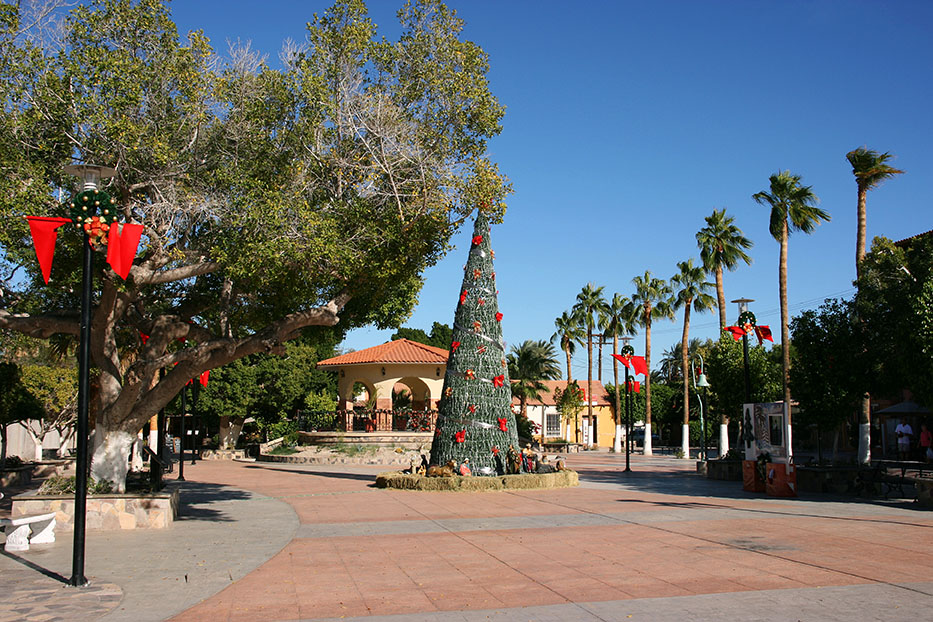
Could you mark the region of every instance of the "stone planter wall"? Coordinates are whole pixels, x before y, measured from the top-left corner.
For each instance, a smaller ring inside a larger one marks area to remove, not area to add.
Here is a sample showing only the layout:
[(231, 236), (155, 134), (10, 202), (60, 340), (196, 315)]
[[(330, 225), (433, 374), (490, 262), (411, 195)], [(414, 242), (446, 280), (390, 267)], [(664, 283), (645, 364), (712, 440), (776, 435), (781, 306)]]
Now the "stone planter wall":
[[(98, 530), (159, 529), (170, 527), (178, 514), (179, 496), (178, 487), (153, 494), (141, 495), (125, 494), (91, 495), (87, 496), (86, 517), (86, 530)], [(52, 512), (56, 512), (56, 530), (62, 532), (70, 532), (74, 530), (74, 496), (24, 494), (13, 498), (11, 517), (16, 518)]]
[(856, 487), (856, 480), (861, 467), (855, 466), (800, 466), (797, 470), (797, 484), (800, 492), (813, 493), (823, 493), (842, 494), (852, 492)]
[(706, 465), (706, 475), (708, 479), (716, 480), (735, 481), (743, 481), (743, 469), (741, 460), (709, 460)]
[(200, 459), (207, 460), (228, 460), (247, 459), (247, 452), (243, 449), (203, 449), (200, 454)]

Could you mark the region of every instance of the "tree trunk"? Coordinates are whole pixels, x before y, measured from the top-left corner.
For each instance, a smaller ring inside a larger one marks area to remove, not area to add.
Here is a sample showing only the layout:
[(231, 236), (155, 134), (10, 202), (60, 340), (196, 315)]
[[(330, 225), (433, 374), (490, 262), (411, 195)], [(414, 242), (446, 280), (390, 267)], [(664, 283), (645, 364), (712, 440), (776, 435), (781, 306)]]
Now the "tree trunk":
[(724, 292), (722, 265), (717, 265), (715, 272), (715, 281), (717, 293), (717, 301), (719, 309), (719, 315), (720, 333), (725, 329), (727, 322), (726, 302)]
[(780, 245), (779, 276), (781, 323), (782, 347), (782, 369), (783, 397), (787, 423), (785, 431), (785, 441), (787, 445), (787, 455), (790, 460), (792, 453), (790, 432), (791, 426), (791, 396), (789, 375), (790, 367), (790, 356), (789, 315), (787, 295), (787, 264), (788, 242), (788, 226), (786, 216), (783, 223)]
[(603, 352), (603, 335), (601, 334), (599, 335), (598, 350), (598, 367), (597, 372), (598, 376), (598, 380), (601, 384), (602, 380), (602, 374)]
[(56, 453), (58, 458), (65, 458), (69, 456), (68, 444), (75, 431), (74, 427), (70, 427), (63, 430), (59, 430), (59, 446)]
[(99, 419), (95, 427), (93, 452), (91, 462), (91, 478), (96, 481), (107, 480), (112, 483), (115, 491), (121, 493), (125, 492), (130, 450), (137, 436), (130, 431), (109, 428)]
[(236, 417), (222, 416), (220, 421), (219, 440), (219, 447), (222, 449), (235, 449), (239, 436), (245, 421), (244, 417)]
[(568, 340), (564, 349), (566, 357), (567, 371), (567, 379), (568, 385), (572, 380), (571, 360), (572, 358), (570, 348), (570, 344)]
[(688, 299), (685, 305), (684, 318), (684, 323), (682, 337), (682, 344), (681, 362), (683, 381), (683, 399), (684, 403), (683, 420), (683, 429), (682, 448), (685, 459), (689, 459), (690, 455), (689, 446), (690, 442), (689, 419), (689, 364), (688, 339), (692, 299)]
[(7, 455), (7, 438), (8, 424), (2, 423), (0, 426), (0, 467), (4, 467)]
[(592, 426), (593, 420), (592, 393), (592, 364), (593, 360), (592, 353), (592, 339), (593, 335), (591, 330), (588, 330), (587, 339), (588, 361), (587, 383), (586, 400), (588, 417), (590, 426)]
[(866, 254), (867, 220), (867, 210), (866, 205), (867, 189), (859, 183), (858, 192), (857, 221), (856, 265), (856, 271), (857, 277), (860, 276), (860, 265)]
[(648, 456), (653, 455), (652, 440), (652, 436), (651, 432), (652, 426), (651, 380), (651, 307), (647, 305), (645, 316), (645, 354), (646, 364), (648, 371), (645, 378), (646, 411), (645, 416), (645, 433), (643, 447), (643, 455)]
[[(869, 393), (865, 392), (861, 401), (859, 421), (858, 463), (863, 464), (869, 463), (871, 458), (870, 440), (871, 416), (871, 398)], [(866, 255), (867, 219), (866, 197), (868, 188), (859, 183), (858, 190), (857, 228), (856, 263), (857, 278), (861, 276), (861, 263)]]

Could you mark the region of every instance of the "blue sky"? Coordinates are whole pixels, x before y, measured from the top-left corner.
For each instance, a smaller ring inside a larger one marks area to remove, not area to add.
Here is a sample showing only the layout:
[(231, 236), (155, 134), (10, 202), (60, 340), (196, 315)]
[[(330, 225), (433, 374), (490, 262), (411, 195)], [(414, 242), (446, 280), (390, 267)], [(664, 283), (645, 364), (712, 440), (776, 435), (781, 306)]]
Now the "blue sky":
[[(726, 298), (755, 298), (751, 308), (779, 337), (778, 244), (768, 235), (768, 211), (750, 198), (767, 187), (769, 175), (785, 168), (804, 177), (833, 219), (811, 234), (790, 236), (788, 294), (792, 313), (817, 306), (826, 297), (851, 294), (854, 275), (856, 187), (845, 153), (861, 145), (897, 155), (893, 164), (907, 172), (868, 194), (868, 235), (900, 239), (933, 228), (928, 198), (933, 161), (930, 139), (933, 134), (933, 3), (924, 1), (772, 0), (653, 2), (449, 0), (466, 23), (464, 35), (489, 53), (491, 89), (507, 108), (503, 132), (489, 144), (490, 155), (515, 185), (504, 223), (492, 229), (505, 337), (510, 344), (552, 336), (554, 319), (572, 306), (576, 295), (588, 281), (605, 287), (607, 295), (633, 293), (631, 279), (647, 270), (664, 279), (676, 273), (676, 262), (698, 256), (694, 235), (714, 208), (726, 208), (754, 244), (752, 265), (725, 275)], [(180, 31), (202, 27), (221, 53), (229, 40), (249, 40), (274, 63), (284, 38), (304, 40), (304, 24), (331, 4), (314, 0), (176, 0), (172, 9)], [(462, 231), (448, 257), (426, 273), (420, 301), (407, 325), (428, 329), (434, 321), (452, 323), (471, 231)], [(397, 35), (396, 0), (370, 0), (370, 13), (383, 35)], [(681, 338), (682, 315), (654, 326), (654, 359)], [(342, 347), (360, 349), (387, 341), (391, 332), (362, 329), (350, 334)], [(693, 317), (691, 337), (717, 337), (716, 313)], [(574, 376), (586, 375), (585, 349), (574, 360)], [(736, 305), (729, 305), (729, 320), (736, 320)], [(643, 334), (634, 343), (642, 355)]]

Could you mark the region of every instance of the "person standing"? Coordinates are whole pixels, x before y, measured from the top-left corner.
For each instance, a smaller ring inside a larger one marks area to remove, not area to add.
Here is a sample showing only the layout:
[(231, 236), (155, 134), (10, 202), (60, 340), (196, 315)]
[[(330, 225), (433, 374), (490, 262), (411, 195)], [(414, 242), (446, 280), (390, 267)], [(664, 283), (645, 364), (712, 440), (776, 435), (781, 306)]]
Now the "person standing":
[(911, 426), (907, 423), (906, 418), (902, 417), (899, 424), (895, 429), (895, 434), (897, 438), (899, 457), (902, 460), (908, 460), (910, 452), (910, 445), (913, 432)]
[(933, 461), (933, 434), (925, 423), (921, 423), (920, 446), (923, 458), (925, 461), (929, 462)]

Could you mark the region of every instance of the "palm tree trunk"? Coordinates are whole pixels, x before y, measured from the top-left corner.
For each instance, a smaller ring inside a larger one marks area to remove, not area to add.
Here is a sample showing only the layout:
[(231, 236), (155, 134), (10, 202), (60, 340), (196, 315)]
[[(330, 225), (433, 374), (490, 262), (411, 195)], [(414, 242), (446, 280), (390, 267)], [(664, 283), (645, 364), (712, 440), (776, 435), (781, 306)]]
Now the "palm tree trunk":
[(569, 340), (565, 346), (564, 350), (566, 355), (567, 371), (567, 379), (568, 385), (572, 380), (571, 361), (572, 357), (571, 356), (570, 345)]
[[(856, 267), (857, 279), (861, 273), (861, 263), (865, 256), (865, 252), (867, 232), (867, 218), (866, 197), (868, 188), (859, 183), (858, 192), (857, 224)], [(862, 396), (859, 420), (859, 435), (858, 458), (859, 463), (870, 463), (870, 436), (871, 402), (870, 394), (866, 391)]]
[(791, 396), (789, 376), (790, 364), (790, 346), (787, 289), (787, 264), (788, 242), (788, 226), (786, 217), (783, 224), (780, 246), (779, 269), (780, 307), (781, 315), (782, 355), (782, 375), (784, 406), (787, 418), (787, 424), (785, 433), (788, 453), (788, 457), (792, 455), (791, 448), (790, 428), (791, 416)]
[(720, 333), (724, 330), (727, 324), (726, 300), (724, 294), (723, 277), (722, 266), (717, 264), (715, 272), (715, 281), (717, 293), (717, 301), (719, 309), (719, 313)]
[(588, 364), (587, 379), (587, 390), (586, 395), (587, 409), (587, 413), (589, 420), (589, 426), (593, 425), (592, 391), (592, 377), (593, 347), (592, 339), (593, 335), (592, 330), (588, 330), (587, 335)]
[(602, 374), (603, 352), (603, 334), (599, 334), (598, 351), (598, 368), (597, 372), (598, 376), (598, 380), (601, 384), (602, 380)]
[(645, 321), (645, 352), (646, 366), (648, 370), (645, 379), (646, 413), (645, 411), (645, 434), (643, 448), (643, 452), (645, 456), (649, 456), (653, 455), (651, 435), (652, 414), (651, 391), (651, 308), (646, 306)]
[(683, 416), (682, 449), (684, 459), (689, 459), (690, 455), (689, 448), (690, 439), (689, 426), (689, 384), (688, 367), (689, 363), (688, 342), (689, 328), (692, 300), (688, 299), (685, 305), (684, 318), (684, 323), (682, 337), (681, 368), (683, 380)]
[[(622, 450), (622, 421), (623, 419), (620, 398), (620, 389), (618, 381), (618, 361), (613, 357), (613, 370), (616, 413), (615, 421), (616, 425), (613, 447), (613, 452), (620, 453)], [(618, 335), (614, 330), (613, 335), (613, 353), (619, 352), (618, 343)]]

